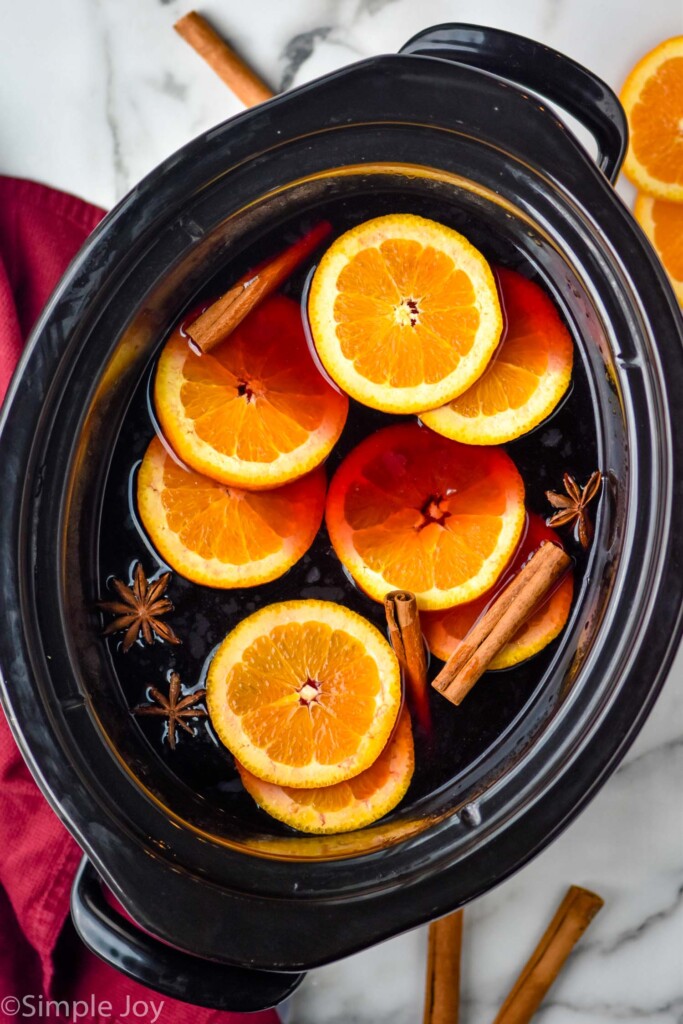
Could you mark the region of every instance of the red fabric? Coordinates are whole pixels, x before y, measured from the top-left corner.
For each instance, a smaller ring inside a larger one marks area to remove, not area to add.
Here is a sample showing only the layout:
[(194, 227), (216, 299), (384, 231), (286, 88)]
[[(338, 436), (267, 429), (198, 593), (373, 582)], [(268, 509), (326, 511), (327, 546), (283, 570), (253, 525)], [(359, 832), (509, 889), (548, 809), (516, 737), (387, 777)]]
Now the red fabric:
[[(0, 714), (0, 1024), (11, 1024), (31, 1016), (38, 1020), (73, 1021), (95, 1024), (122, 1020), (176, 1024), (279, 1024), (276, 1011), (245, 1015), (214, 1012), (167, 999), (123, 977), (80, 946), (66, 968), (56, 972), (53, 958), (56, 943), (67, 919), (71, 884), (82, 853), (38, 791), (14, 742), (4, 715)], [(104, 212), (73, 197), (31, 182), (0, 177), (0, 402), (3, 397), (26, 336), (68, 263)], [(39, 1000), (66, 999), (70, 1005), (54, 1011)], [(145, 1014), (125, 1013), (138, 1000), (150, 1007)], [(20, 1008), (14, 1000), (28, 999)], [(154, 1016), (162, 999), (164, 1008)]]

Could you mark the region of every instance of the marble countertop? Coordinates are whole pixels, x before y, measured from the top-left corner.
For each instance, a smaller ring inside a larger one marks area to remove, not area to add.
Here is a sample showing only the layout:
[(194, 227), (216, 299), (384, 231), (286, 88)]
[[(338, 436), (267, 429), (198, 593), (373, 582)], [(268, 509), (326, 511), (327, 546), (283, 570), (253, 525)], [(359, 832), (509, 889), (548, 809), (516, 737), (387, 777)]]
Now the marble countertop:
[[(578, 883), (601, 893), (607, 904), (580, 944), (537, 1017), (542, 1024), (683, 1023), (683, 660), (680, 653), (660, 700), (621, 767), (575, 823), (526, 869), (466, 909), (462, 1024), (489, 1024), (568, 884)], [(202, 131), (240, 110), (240, 105), (170, 27), (188, 8), (187, 0), (26, 0), (3, 6), (3, 60), (0, 77), (0, 173), (35, 178), (109, 207), (164, 157)], [(683, 31), (681, 0), (548, 0), (458, 0), (251, 0), (209, 0), (200, 8), (278, 91), (365, 56), (394, 50), (419, 29), (446, 21), (478, 22), (527, 34), (568, 53), (618, 89), (632, 63), (660, 40)], [(421, 1019), (426, 931), (420, 929), (309, 975), (290, 1007), (290, 1024), (417, 1024)]]

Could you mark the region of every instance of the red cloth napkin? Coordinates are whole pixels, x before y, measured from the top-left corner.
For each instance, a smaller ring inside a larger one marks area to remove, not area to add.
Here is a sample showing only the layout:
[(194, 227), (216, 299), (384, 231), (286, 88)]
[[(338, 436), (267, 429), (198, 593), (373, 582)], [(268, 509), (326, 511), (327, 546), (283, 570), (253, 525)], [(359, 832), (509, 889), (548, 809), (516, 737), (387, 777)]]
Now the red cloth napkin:
[[(40, 1021), (104, 1024), (121, 1021), (148, 1024), (278, 1024), (279, 1018), (275, 1010), (250, 1015), (215, 1012), (168, 999), (124, 977), (85, 950), (79, 943), (57, 970), (53, 954), (68, 915), (71, 885), (82, 852), (49, 807), (36, 786), (14, 742), (4, 715), (0, 715), (0, 1024), (14, 1024), (30, 1016)], [(26, 181), (0, 177), (0, 398), (1, 402), (26, 336), (72, 257), (105, 212), (72, 196)], [(67, 1000), (61, 1008), (48, 1007), (46, 1000)]]

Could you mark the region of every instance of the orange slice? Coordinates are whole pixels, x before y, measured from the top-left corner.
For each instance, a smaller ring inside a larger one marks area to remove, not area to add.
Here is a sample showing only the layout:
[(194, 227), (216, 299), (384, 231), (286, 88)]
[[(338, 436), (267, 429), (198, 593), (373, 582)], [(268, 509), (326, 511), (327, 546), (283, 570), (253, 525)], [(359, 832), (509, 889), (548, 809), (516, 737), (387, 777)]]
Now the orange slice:
[(323, 461), (342, 432), (348, 409), (348, 399), (333, 388), (318, 371), (307, 345), (298, 304), (281, 295), (274, 295), (255, 309), (224, 342), (205, 355), (195, 354), (181, 328), (175, 330), (162, 351), (155, 378), (154, 401), (161, 428), (176, 452), (187, 465), (223, 483), (255, 490), (273, 488), (307, 473)]
[(325, 472), (322, 466), (301, 479), (269, 492), (250, 492), (226, 486), (181, 466), (156, 436), (149, 445), (139, 470), (137, 484), (137, 505), (142, 522), (158, 552), (179, 574), (197, 583), (218, 588), (230, 588), (260, 584), (276, 579), (301, 558), (313, 542), (322, 519), (326, 486)]
[(326, 507), (326, 523), (335, 552), (356, 581), (373, 599), (381, 601), (389, 590), (406, 589), (415, 592), (420, 609), (439, 609), (470, 600), (491, 587), (516, 547), (525, 519), (523, 482), (511, 459), (501, 449), (465, 446), (441, 437), (415, 423), (386, 427), (363, 441), (341, 464), (330, 485)]
[(414, 748), (409, 714), (405, 710), (401, 715), (393, 736), (373, 764), (355, 777), (331, 786), (313, 789), (299, 789), (278, 786), (260, 779), (238, 763), (237, 766), (244, 786), (257, 803), (271, 816), (303, 832), (326, 834), (345, 832), (361, 828), (381, 818), (396, 806), (406, 793), (414, 770)]
[[(472, 602), (445, 611), (425, 613), (421, 618), (422, 628), (430, 650), (437, 657), (446, 660), (480, 617), (497, 594), (543, 542), (551, 542), (563, 547), (555, 531), (548, 527), (540, 516), (529, 512), (526, 532), (507, 570), (492, 589)], [(570, 610), (573, 594), (573, 574), (569, 570), (543, 604), (522, 626), (514, 637), (496, 656), (490, 664), (491, 669), (509, 668), (533, 656), (555, 639), (565, 626)]]
[(540, 287), (514, 271), (501, 268), (497, 272), (507, 326), (497, 352), (477, 381), (466, 391), (441, 408), (423, 414), (422, 419), (430, 428), (450, 438), (470, 444), (501, 444), (520, 436), (539, 424), (554, 410), (570, 383), (573, 360), (573, 343), (552, 302)]
[(377, 629), (359, 615), (339, 605), (314, 599), (271, 604), (245, 619), (226, 637), (213, 658), (207, 678), (207, 705), (213, 725), (220, 738), (246, 769), (261, 779), (282, 786), (309, 788), (333, 785), (358, 775), (376, 760), (391, 734), (401, 703), (400, 668), (391, 647)]
[(677, 36), (663, 42), (643, 57), (629, 75), (622, 89), (621, 98), (629, 123), (630, 142), (623, 168), (624, 172), (638, 188), (655, 197), (676, 202), (683, 202), (683, 36)]
[(486, 260), (461, 234), (443, 225), (411, 214), (391, 214), (362, 223), (337, 239), (323, 256), (312, 281), (308, 309), (316, 349), (330, 376), (352, 397), (373, 408), (395, 413), (414, 413), (442, 405), (468, 388), (484, 369), (496, 347), (503, 324), (494, 279)]
[(683, 204), (665, 202), (640, 193), (637, 197), (634, 207), (634, 215), (658, 254), (666, 271), (679, 302), (683, 304)]

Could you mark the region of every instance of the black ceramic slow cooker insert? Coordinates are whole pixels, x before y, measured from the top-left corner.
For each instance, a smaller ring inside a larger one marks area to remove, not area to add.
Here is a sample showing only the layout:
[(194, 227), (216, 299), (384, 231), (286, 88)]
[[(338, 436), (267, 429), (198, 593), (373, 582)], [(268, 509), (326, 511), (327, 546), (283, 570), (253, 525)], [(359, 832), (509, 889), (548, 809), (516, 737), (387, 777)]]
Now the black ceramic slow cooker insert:
[[(88, 857), (76, 883), (73, 911), (77, 927), (91, 948), (143, 982), (181, 998), (240, 1010), (273, 1004), (294, 988), (305, 970), (352, 952), (462, 905), (503, 880), (558, 834), (614, 769), (655, 701), (680, 638), (683, 546), (677, 517), (683, 474), (683, 328), (675, 298), (649, 245), (612, 188), (627, 143), (623, 112), (611, 91), (588, 71), (542, 45), (492, 29), (452, 25), (422, 32), (398, 54), (362, 61), (238, 116), (199, 137), (156, 169), (106, 217), (66, 273), (35, 330), (11, 388), (1, 423), (0, 530), (4, 563), (0, 591), (5, 623), (0, 640), (3, 701), (15, 735), (43, 791)], [(330, 204), (365, 199), (398, 209), (438, 203), (449, 223), (477, 224), (502, 253), (530, 265), (580, 339), (577, 357), (588, 382), (590, 426), (607, 480), (588, 565), (567, 627), (518, 714), (444, 785), (405, 802), (387, 819), (355, 833), (324, 838), (282, 833), (220, 810), (175, 779), (133, 721), (99, 634), (97, 552), (108, 463), (133, 393), (149, 370), (166, 333), (211, 278), (278, 224), (294, 223)], [(546, 102), (557, 103), (582, 122), (596, 140), (597, 160), (592, 159)], [(101, 898), (100, 876), (144, 931), (124, 920)]]

